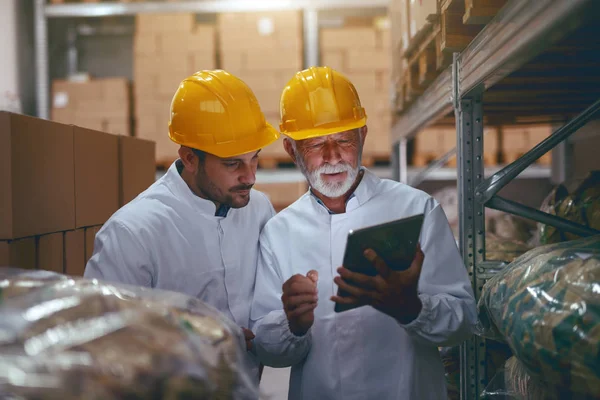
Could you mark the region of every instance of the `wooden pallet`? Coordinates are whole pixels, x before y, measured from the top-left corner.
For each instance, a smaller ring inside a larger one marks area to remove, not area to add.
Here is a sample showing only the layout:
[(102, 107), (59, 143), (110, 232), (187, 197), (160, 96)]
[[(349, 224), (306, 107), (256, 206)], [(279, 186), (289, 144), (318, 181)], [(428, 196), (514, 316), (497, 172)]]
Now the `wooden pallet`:
[(503, 7), (507, 0), (440, 0), (438, 6), (439, 14), (427, 16), (427, 22), (412, 39), (403, 56), (406, 62), (406, 70), (402, 74), (397, 86), (396, 109), (400, 112), (410, 106), (427, 88), (452, 62), (452, 54), (464, 50), (467, 46), (483, 28), (488, 21)]

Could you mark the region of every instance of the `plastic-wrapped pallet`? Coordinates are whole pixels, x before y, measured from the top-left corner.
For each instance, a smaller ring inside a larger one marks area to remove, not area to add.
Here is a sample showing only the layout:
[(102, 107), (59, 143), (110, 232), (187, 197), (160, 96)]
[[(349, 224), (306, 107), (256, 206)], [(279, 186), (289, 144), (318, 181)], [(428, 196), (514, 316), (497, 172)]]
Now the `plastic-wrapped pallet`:
[(600, 396), (600, 297), (598, 293), (600, 278), (600, 235), (573, 241), (539, 247), (523, 255), (485, 283), (479, 303), (479, 316), (484, 328), (484, 336), (498, 340), (506, 340), (515, 355), (532, 377), (554, 391), (569, 398), (585, 395)]
[[(541, 207), (542, 211), (579, 223), (600, 231), (600, 171), (593, 171), (581, 180), (574, 180), (565, 184), (561, 184), (554, 188), (544, 201)], [(577, 235), (573, 234), (545, 224), (539, 224), (538, 227), (541, 244), (548, 244), (577, 239)]]
[(486, 260), (495, 261), (511, 262), (531, 249), (529, 245), (520, 241), (511, 239), (503, 238), (487, 232), (486, 237)]
[(549, 390), (543, 385), (531, 378), (523, 366), (516, 357), (511, 356), (490, 382), (482, 394), (481, 398), (488, 400), (559, 400), (560, 395)]
[(176, 293), (103, 283), (93, 280), (78, 279), (44, 271), (24, 271), (0, 268), (0, 398), (17, 398), (42, 400), (99, 399), (249, 399), (258, 397), (258, 385), (250, 374), (245, 359), (245, 343), (240, 329), (214, 309), (195, 299)]

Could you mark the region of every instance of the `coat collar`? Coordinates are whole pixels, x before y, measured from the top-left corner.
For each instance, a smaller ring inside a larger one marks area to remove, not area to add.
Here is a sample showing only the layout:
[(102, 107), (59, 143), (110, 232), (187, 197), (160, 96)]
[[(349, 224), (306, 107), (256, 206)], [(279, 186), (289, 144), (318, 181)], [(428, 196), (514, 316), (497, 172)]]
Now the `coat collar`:
[(180, 175), (180, 169), (178, 165), (181, 161), (177, 159), (169, 168), (167, 172), (162, 179), (167, 186), (176, 196), (176, 197), (189, 204), (203, 214), (222, 218), (227, 216), (230, 207), (226, 206), (222, 206), (217, 211), (215, 204), (211, 201), (200, 197), (193, 193), (187, 184)]

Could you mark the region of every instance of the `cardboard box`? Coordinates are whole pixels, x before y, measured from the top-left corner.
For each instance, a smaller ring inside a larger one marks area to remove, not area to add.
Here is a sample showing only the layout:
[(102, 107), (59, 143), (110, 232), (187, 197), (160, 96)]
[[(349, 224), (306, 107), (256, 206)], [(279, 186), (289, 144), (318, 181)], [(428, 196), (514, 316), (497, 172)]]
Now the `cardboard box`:
[(218, 30), (221, 49), (225, 51), (264, 49), (290, 49), (302, 51), (302, 17), (299, 11), (276, 11), (274, 12), (239, 13), (223, 13), (218, 16)]
[(245, 72), (241, 78), (254, 92), (255, 90), (262, 91), (272, 91), (281, 93), (287, 84), (294, 76), (298, 71), (294, 69), (291, 69), (287, 71), (278, 71), (270, 73), (258, 72)]
[(59, 273), (64, 273), (64, 236), (62, 232), (38, 236), (37, 247), (37, 251), (38, 257), (37, 268), (40, 269), (51, 271)]
[(156, 144), (155, 142), (133, 137), (119, 137), (119, 169), (120, 173), (119, 186), (119, 205), (122, 206), (129, 202), (155, 182), (156, 174), (155, 160)]
[(238, 76), (243, 72), (246, 64), (246, 53), (239, 51), (231, 51), (225, 50), (221, 52), (221, 67), (228, 72)]
[(75, 184), (76, 228), (103, 224), (119, 207), (119, 189), (118, 136), (74, 126)]
[(391, 68), (391, 55), (388, 51), (380, 50), (366, 50), (352, 50), (348, 51), (348, 69), (355, 72), (364, 71), (366, 72), (375, 70), (384, 71), (389, 71)]
[(129, 136), (132, 134), (131, 129), (131, 124), (129, 119), (111, 119), (106, 121), (106, 125), (101, 129), (105, 132), (115, 135)]
[(195, 14), (186, 14), (176, 13), (174, 14), (140, 14), (136, 16), (136, 33), (141, 34), (161, 32), (192, 32), (195, 24)]
[(334, 49), (360, 49), (364, 48), (371, 49), (377, 47), (377, 35), (375, 29), (368, 27), (353, 27), (349, 28), (324, 28), (320, 30), (321, 38), (321, 49), (327, 50)]
[(0, 111), (0, 240), (16, 239), (75, 228), (75, 185), (73, 177), (74, 166), (73, 141), (73, 130), (71, 126), (31, 117)]
[(274, 71), (278, 70), (287, 71), (291, 69), (302, 70), (302, 54), (294, 50), (270, 50), (260, 50), (248, 51), (246, 55), (246, 63), (245, 67), (250, 71), (255, 70), (266, 71)]
[(144, 34), (136, 34), (134, 37), (134, 54), (137, 58), (137, 56), (156, 56), (159, 52), (159, 35), (155, 33), (149, 32)]
[(85, 265), (92, 256), (94, 251), (94, 247), (95, 237), (99, 230), (100, 230), (101, 226), (96, 226), (92, 227), (85, 228)]
[(83, 276), (86, 262), (85, 245), (85, 229), (79, 229), (77, 230), (64, 232), (64, 257), (65, 273), (68, 275), (79, 276)]
[(254, 186), (255, 189), (264, 193), (268, 196), (275, 208), (280, 209), (288, 206), (291, 204), (304, 194), (308, 189), (307, 181), (303, 180), (298, 182), (272, 183), (256, 183)]
[(192, 55), (191, 62), (192, 67), (192, 71), (196, 72), (202, 70), (209, 70), (216, 69), (217, 67), (216, 59), (216, 55), (212, 53), (200, 52)]
[(198, 52), (210, 54), (214, 54), (216, 50), (215, 33), (214, 27), (210, 26), (204, 26), (198, 28), (195, 33), (182, 32), (166, 33), (160, 34), (158, 38), (159, 44), (158, 48), (161, 55), (178, 54), (187, 53), (192, 54)]
[(252, 89), (259, 103), (261, 109), (263, 113), (272, 114), (279, 113), (280, 109), (280, 101), (282, 90), (260, 90)]
[(29, 269), (36, 269), (36, 242), (35, 238), (27, 238), (11, 241), (0, 241), (0, 267), (11, 267)]
[(340, 50), (331, 50), (327, 49), (322, 51), (321, 56), (321, 64), (332, 68), (338, 71), (346, 71), (347, 69), (346, 55), (346, 51)]

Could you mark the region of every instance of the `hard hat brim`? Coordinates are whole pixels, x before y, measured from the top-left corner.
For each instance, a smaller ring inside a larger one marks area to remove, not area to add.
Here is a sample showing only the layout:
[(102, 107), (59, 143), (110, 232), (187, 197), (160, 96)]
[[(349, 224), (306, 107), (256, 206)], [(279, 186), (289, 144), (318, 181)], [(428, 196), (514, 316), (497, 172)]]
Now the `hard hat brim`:
[(326, 136), (351, 130), (361, 128), (366, 125), (366, 116), (358, 120), (340, 122), (336, 122), (331, 124), (326, 124), (320, 127), (316, 127), (297, 131), (289, 132), (282, 129), (280, 133), (296, 141), (309, 139), (319, 137)]
[(239, 139), (234, 142), (230, 142), (200, 147), (191, 143), (183, 143), (175, 140), (169, 131), (169, 138), (176, 143), (187, 147), (194, 148), (221, 158), (229, 158), (257, 151), (273, 143), (279, 138), (280, 134), (272, 125), (267, 122), (264, 128), (260, 131), (243, 139)]

